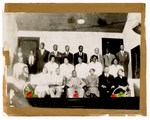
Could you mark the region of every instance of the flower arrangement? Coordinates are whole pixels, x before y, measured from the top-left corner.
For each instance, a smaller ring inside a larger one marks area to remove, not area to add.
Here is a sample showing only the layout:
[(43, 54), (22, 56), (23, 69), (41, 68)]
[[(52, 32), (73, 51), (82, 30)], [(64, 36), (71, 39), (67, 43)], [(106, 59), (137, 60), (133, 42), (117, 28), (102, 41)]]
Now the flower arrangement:
[(30, 85), (28, 85), (24, 87), (24, 97), (27, 98), (32, 98), (37, 97), (34, 92), (34, 90), (32, 86)]
[(124, 89), (123, 87), (120, 87), (116, 88), (113, 92), (111, 96), (112, 98), (117, 97), (129, 97), (130, 95), (130, 93), (128, 89)]
[(73, 98), (78, 98), (78, 92), (76, 90), (73, 95)]

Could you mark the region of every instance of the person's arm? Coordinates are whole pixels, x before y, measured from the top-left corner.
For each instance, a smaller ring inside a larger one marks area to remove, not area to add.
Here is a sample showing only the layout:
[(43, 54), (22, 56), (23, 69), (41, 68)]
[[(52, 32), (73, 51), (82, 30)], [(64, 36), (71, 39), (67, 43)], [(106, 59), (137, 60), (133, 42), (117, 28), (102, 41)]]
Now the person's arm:
[(80, 80), (80, 84), (79, 87), (82, 88), (87, 85), (86, 84), (82, 79), (78, 79)]

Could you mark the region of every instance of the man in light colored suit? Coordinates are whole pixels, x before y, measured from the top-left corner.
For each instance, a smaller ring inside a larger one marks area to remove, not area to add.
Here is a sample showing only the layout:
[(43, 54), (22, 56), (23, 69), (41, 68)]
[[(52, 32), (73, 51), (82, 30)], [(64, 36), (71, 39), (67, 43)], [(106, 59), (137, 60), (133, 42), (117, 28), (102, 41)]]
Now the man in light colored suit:
[(51, 55), (55, 56), (55, 61), (59, 66), (61, 64), (62, 58), (62, 53), (58, 51), (58, 45), (56, 44), (53, 45), (53, 50), (55, 51), (51, 52), (50, 51), (49, 58), (50, 60)]
[(129, 53), (126, 51), (124, 51), (124, 45), (120, 45), (120, 50), (116, 55), (119, 61), (119, 64), (123, 66), (124, 68), (125, 76), (128, 77), (128, 66), (130, 58), (129, 57)]
[(104, 66), (108, 66), (109, 67), (112, 63), (112, 62), (115, 57), (115, 55), (114, 55), (111, 53), (110, 53), (109, 49), (106, 49), (106, 53), (103, 57), (104, 61)]

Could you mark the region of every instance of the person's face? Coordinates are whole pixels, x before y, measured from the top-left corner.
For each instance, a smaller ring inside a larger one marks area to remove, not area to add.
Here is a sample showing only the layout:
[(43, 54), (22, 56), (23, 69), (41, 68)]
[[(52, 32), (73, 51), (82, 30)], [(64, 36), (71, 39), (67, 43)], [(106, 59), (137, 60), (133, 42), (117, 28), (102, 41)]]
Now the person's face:
[(110, 50), (106, 49), (106, 53), (109, 53), (109, 51)]
[(119, 70), (118, 73), (119, 76), (124, 76), (124, 72), (121, 70)]
[(79, 56), (78, 61), (80, 63), (82, 63), (82, 60)]
[(94, 74), (94, 71), (92, 69), (88, 72), (92, 75)]
[(99, 49), (97, 48), (94, 50), (95, 54), (99, 54)]
[(96, 57), (93, 57), (93, 61), (94, 63), (98, 60), (97, 59)]
[(59, 75), (60, 73), (60, 69), (58, 67), (56, 70), (56, 74)]
[(104, 68), (104, 73), (109, 73), (109, 68), (107, 67)]
[(81, 45), (79, 48), (79, 52), (83, 52), (83, 47)]
[(30, 54), (33, 55), (33, 51), (30, 51)]
[(51, 62), (55, 62), (55, 57), (52, 57), (51, 60)]
[(29, 72), (28, 68), (26, 66), (24, 69), (24, 73), (28, 74)]
[(68, 45), (65, 47), (66, 52), (69, 52), (70, 49)]
[(69, 62), (67, 58), (65, 58), (64, 61), (65, 64), (68, 64)]
[(121, 50), (124, 50), (124, 46), (122, 44), (120, 47)]
[(77, 75), (76, 71), (73, 71), (72, 74), (73, 77), (76, 77)]
[(23, 63), (23, 58), (21, 57), (19, 57), (18, 62)]
[(59, 46), (55, 45), (53, 47), (54, 51), (57, 51), (58, 47)]
[(40, 45), (41, 50), (42, 49), (44, 49), (44, 44), (42, 42)]
[(48, 72), (47, 68), (43, 68), (43, 72), (44, 74), (48, 73)]
[(115, 65), (119, 64), (118, 63), (117, 59), (115, 59), (114, 62)]

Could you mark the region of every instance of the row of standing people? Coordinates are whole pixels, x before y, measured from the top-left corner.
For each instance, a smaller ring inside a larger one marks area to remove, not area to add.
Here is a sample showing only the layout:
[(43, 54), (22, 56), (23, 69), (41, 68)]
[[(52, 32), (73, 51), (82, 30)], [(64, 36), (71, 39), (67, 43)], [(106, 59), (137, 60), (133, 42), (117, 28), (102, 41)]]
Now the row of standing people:
[[(28, 64), (30, 74), (31, 73), (37, 73), (41, 72), (45, 64), (50, 60), (51, 56), (55, 56), (55, 61), (58, 65), (62, 64), (65, 57), (67, 57), (69, 61), (69, 63), (74, 65), (75, 66), (79, 63), (78, 61), (78, 57), (81, 57), (83, 62), (86, 63), (87, 63), (87, 54), (83, 52), (83, 46), (81, 45), (78, 47), (79, 51), (73, 55), (70, 51), (70, 48), (67, 44), (65, 47), (65, 51), (62, 55), (62, 53), (58, 51), (58, 46), (55, 44), (53, 47), (54, 51), (52, 52), (47, 51), (45, 48), (45, 44), (43, 43), (40, 44), (40, 48), (37, 52), (35, 56), (33, 52), (34, 51), (30, 51), (30, 55), (26, 58), (21, 51), (21, 48), (18, 49), (18, 52), (14, 58), (15, 59), (13, 63), (14, 64), (16, 60), (19, 56), (22, 56), (24, 59), (24, 63)], [(95, 48), (94, 52), (96, 53), (93, 55), (97, 56), (97, 62), (101, 63), (103, 67), (107, 66), (111, 66), (113, 59), (116, 58), (118, 59), (118, 64), (122, 65), (124, 69), (125, 73), (125, 76), (128, 76), (128, 71), (129, 57), (129, 53), (126, 51), (124, 51), (124, 46), (122, 45), (120, 45), (120, 51), (115, 55), (111, 54), (108, 48), (106, 51), (106, 54), (102, 56), (99, 52), (99, 49), (97, 48)], [(92, 60), (92, 56), (90, 59), (90, 63)]]

